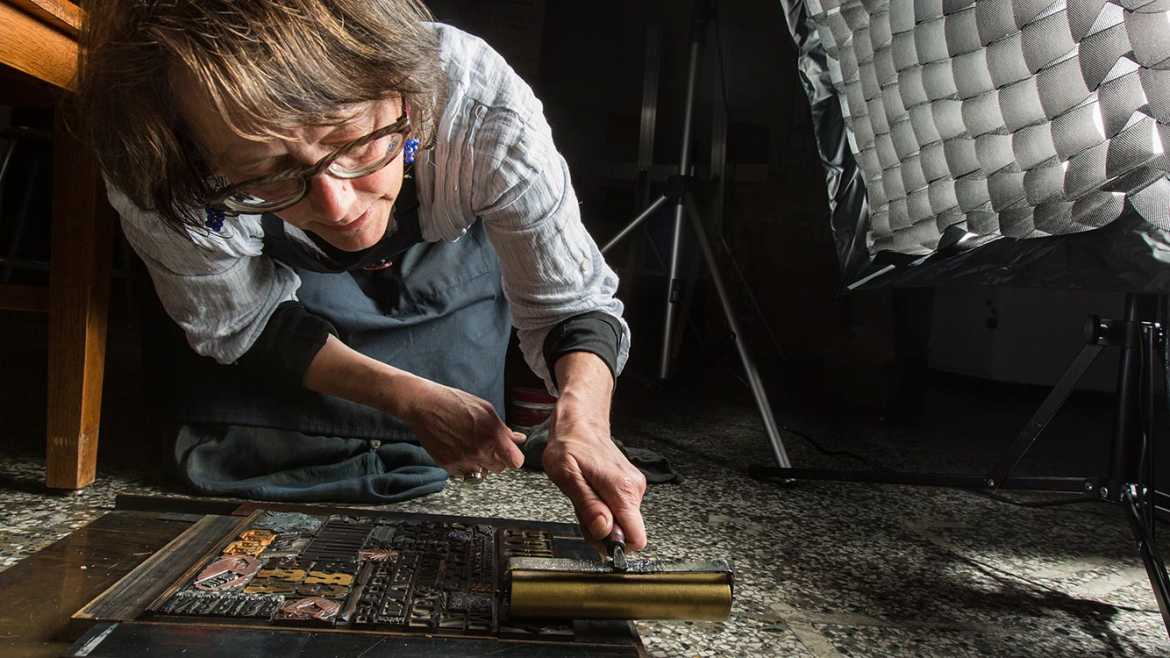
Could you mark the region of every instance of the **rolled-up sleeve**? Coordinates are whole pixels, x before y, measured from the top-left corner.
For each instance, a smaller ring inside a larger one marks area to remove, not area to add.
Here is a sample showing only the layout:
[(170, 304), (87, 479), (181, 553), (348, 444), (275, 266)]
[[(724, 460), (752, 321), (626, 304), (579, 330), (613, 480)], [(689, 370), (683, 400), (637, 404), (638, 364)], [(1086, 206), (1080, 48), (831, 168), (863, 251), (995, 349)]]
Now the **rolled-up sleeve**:
[(629, 353), (629, 329), (622, 317), (623, 303), (615, 297), (619, 281), (584, 226), (566, 161), (555, 149), (551, 132), (539, 112), (527, 118), (507, 108), (487, 108), (474, 140), (474, 165), (471, 203), (474, 215), (483, 219), (488, 236), (501, 261), (504, 292), (510, 302), (522, 352), (528, 364), (552, 390), (556, 387), (542, 352), (546, 334), (561, 321), (587, 312), (603, 312), (617, 319), (622, 329), (617, 352), (617, 372), (623, 368)]
[(220, 233), (191, 231), (185, 235), (166, 226), (157, 215), (139, 208), (117, 189), (108, 186), (108, 199), (119, 214), (126, 239), (146, 265), (161, 303), (168, 314), (183, 330), (192, 349), (223, 364), (235, 363), (256, 342), (276, 308), (283, 302), (295, 299), (301, 280), (291, 269), (263, 255), (263, 240), (258, 218), (243, 216), (225, 225)]

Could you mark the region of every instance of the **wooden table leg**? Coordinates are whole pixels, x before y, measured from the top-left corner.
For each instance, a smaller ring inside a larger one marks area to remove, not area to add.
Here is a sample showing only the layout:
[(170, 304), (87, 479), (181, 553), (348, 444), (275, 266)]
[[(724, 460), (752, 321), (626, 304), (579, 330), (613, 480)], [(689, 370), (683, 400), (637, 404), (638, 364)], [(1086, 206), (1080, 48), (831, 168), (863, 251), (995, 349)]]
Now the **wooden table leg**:
[(95, 476), (105, 354), (113, 232), (113, 212), (107, 204), (95, 161), (58, 118), (54, 138), (54, 166), (51, 241), (48, 378), (47, 484), (49, 488), (78, 489), (93, 483)]

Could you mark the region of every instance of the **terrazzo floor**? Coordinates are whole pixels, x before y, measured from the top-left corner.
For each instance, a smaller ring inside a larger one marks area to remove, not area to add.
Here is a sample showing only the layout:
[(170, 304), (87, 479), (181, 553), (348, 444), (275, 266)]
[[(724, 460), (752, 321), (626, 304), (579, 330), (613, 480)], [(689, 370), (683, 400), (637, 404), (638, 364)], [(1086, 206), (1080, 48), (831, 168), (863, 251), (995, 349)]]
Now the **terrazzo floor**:
[[(1027, 509), (952, 489), (865, 484), (804, 483), (789, 488), (752, 480), (743, 470), (747, 463), (769, 463), (770, 449), (749, 398), (735, 390), (714, 401), (708, 392), (673, 393), (617, 409), (614, 434), (629, 444), (662, 452), (682, 476), (682, 483), (652, 486), (643, 505), (651, 542), (647, 556), (670, 559), (730, 558), (737, 568), (736, 602), (730, 619), (720, 623), (637, 623), (651, 656), (1170, 656), (1170, 644), (1121, 509), (1102, 504)], [(1027, 417), (1031, 401), (991, 397), (976, 415), (934, 418), (906, 431), (817, 411), (782, 415), (781, 422), (816, 437), (821, 444), (851, 451), (882, 465), (961, 470), (987, 463), (998, 448), (977, 445), (970, 437), (995, 430), (1010, 440), (1008, 425)], [(0, 456), (0, 571), (109, 510), (117, 493), (183, 493), (176, 487), (149, 481), (145, 470), (119, 467), (102, 470), (96, 484), (78, 494), (58, 496), (42, 492), (43, 463), (37, 454)], [(511, 472), (476, 485), (454, 484), (435, 495), (387, 508), (397, 510), (572, 521), (570, 506), (541, 473)], [(796, 464), (851, 466), (847, 458), (825, 456), (791, 434), (786, 445)], [(1057, 432), (1109, 426), (1100, 401), (1074, 410)], [(1037, 454), (1037, 469), (1075, 468), (1076, 440)], [(946, 410), (948, 400), (990, 394), (944, 388), (931, 392), (928, 407)]]

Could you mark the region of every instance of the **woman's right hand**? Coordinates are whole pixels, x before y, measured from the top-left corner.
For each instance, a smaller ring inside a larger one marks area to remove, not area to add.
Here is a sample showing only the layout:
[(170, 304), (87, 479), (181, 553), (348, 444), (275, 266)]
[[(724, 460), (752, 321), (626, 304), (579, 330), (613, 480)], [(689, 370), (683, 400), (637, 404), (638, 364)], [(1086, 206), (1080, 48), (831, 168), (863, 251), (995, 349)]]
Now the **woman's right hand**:
[(469, 393), (424, 379), (415, 377), (406, 387), (406, 398), (401, 418), (416, 435), (424, 448), (439, 465), (456, 475), (478, 472), (498, 473), (508, 468), (518, 468), (523, 465), (523, 455), (517, 445), (525, 440), (525, 436), (511, 430), (505, 425), (489, 402)]
[(440, 466), (457, 475), (479, 472), (497, 472), (522, 466), (524, 457), (517, 445), (525, 440), (524, 435), (513, 432), (503, 423), (490, 403), (476, 396), (423, 378), (380, 362), (351, 349), (334, 336), (329, 336), (308, 367), (304, 383), (308, 389), (346, 399), (384, 411), (403, 420), (416, 435), (425, 449)]

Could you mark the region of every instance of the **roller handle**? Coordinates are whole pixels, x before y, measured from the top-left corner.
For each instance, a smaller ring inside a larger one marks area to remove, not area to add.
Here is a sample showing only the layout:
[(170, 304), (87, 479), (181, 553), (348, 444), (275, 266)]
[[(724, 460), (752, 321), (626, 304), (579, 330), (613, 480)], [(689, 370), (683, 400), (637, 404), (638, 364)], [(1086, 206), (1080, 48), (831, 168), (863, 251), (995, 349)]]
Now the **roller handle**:
[(625, 571), (627, 568), (627, 564), (625, 552), (625, 538), (624, 533), (621, 528), (615, 522), (609, 536), (603, 540), (607, 555), (612, 563), (615, 570)]

